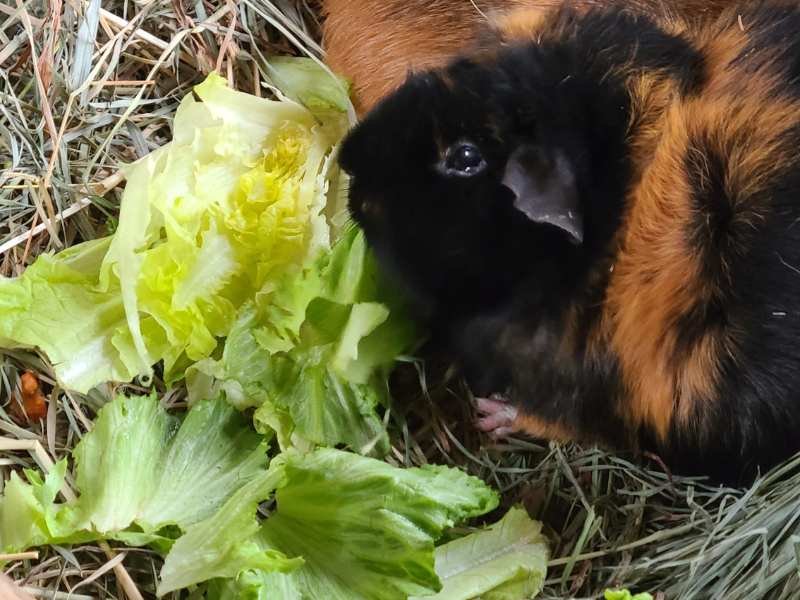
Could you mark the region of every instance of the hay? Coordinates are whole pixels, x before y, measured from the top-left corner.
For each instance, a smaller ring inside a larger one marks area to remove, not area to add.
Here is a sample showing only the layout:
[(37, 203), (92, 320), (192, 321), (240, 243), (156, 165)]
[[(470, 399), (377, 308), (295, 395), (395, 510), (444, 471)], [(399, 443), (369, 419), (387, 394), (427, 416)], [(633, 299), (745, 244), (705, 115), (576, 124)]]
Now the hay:
[[(113, 232), (121, 195), (119, 167), (170, 140), (170, 124), (179, 100), (212, 69), (219, 69), (237, 88), (262, 96), (268, 54), (320, 54), (315, 8), (302, 0), (179, 1), (50, 1), (19, 0), (0, 9), (0, 275), (17, 275), (41, 252), (58, 249)], [(619, 585), (656, 593), (664, 598), (800, 598), (798, 519), (800, 515), (800, 458), (744, 490), (716, 489), (695, 480), (672, 478), (656, 463), (642, 467), (599, 450), (557, 445), (542, 446), (519, 438), (492, 445), (469, 426), (474, 416), (461, 386), (434, 369), (417, 370), (409, 363), (395, 375), (397, 401), (391, 420), (393, 452), (389, 460), (405, 466), (434, 462), (463, 466), (503, 491), (503, 506), (489, 520), (517, 501), (545, 522), (554, 550), (544, 598), (598, 598), (604, 588)], [(4, 352), (0, 366), (0, 471), (48, 465), (67, 455), (90, 426), (95, 410), (114, 392), (110, 387), (85, 397), (55, 388), (51, 370), (41, 357), (27, 352)], [(149, 550), (91, 544), (69, 548), (53, 547), (12, 557), (5, 570), (30, 596), (50, 598), (153, 597), (160, 558)], [(24, 370), (36, 371), (51, 392), (47, 419), (21, 428), (7, 413)], [(180, 389), (169, 400), (177, 405), (183, 396)]]

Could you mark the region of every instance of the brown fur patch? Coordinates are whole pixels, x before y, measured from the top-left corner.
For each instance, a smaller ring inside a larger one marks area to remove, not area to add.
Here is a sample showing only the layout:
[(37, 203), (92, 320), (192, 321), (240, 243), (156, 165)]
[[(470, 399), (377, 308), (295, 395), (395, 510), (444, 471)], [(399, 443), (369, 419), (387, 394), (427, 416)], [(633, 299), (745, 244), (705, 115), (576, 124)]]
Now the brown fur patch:
[[(377, 101), (401, 85), (410, 71), (417, 71), (442, 66), (454, 55), (468, 47), (484, 22), (484, 16), (468, 1), (441, 0), (419, 1), (395, 0), (324, 0), (324, 10), (326, 17), (323, 41), (330, 67), (346, 77), (353, 83), (354, 95), (359, 113), (369, 110)], [(509, 4), (506, 0), (477, 1), (481, 8), (496, 9)]]
[[(329, 66), (352, 82), (356, 107), (360, 115), (370, 109), (383, 97), (401, 85), (409, 72), (442, 66), (453, 56), (470, 48), (482, 30), (487, 27), (487, 18), (504, 24), (513, 36), (529, 34), (543, 10), (562, 4), (562, 0), (475, 0), (474, 4), (469, 0), (323, 0), (324, 23), (323, 40)], [(677, 15), (708, 19), (735, 0), (563, 0), (566, 4), (583, 9), (594, 6), (612, 6), (621, 4), (659, 19), (671, 18)], [(517, 9), (521, 10), (516, 17), (504, 17)]]
[[(688, 153), (708, 151), (724, 158), (724, 192), (731, 205), (732, 221), (728, 229), (734, 249), (770, 208), (758, 204), (758, 195), (775, 173), (792, 163), (794, 150), (782, 141), (782, 133), (800, 122), (800, 101), (779, 94), (781, 75), (770, 65), (782, 63), (767, 55), (759, 65), (747, 64), (747, 73), (736, 60), (746, 49), (748, 38), (734, 23), (706, 31), (697, 42), (707, 60), (708, 81), (699, 96), (673, 100), (657, 119), (648, 115), (641, 130), (632, 132), (641, 176), (629, 195), (629, 212), (618, 258), (608, 291), (605, 324), (606, 335), (619, 358), (629, 396), (620, 409), (633, 426), (647, 426), (664, 440), (674, 420), (679, 426), (702, 430), (702, 423), (689, 423), (692, 415), (698, 415), (697, 403), (714, 399), (720, 356), (735, 354), (736, 337), (732, 330), (704, 332), (687, 353), (678, 343), (683, 318), (700, 304), (709, 303), (726, 281), (713, 281), (703, 274), (702, 256), (688, 234), (698, 217), (691, 198), (695, 192), (684, 161)], [(659, 84), (645, 81), (632, 84), (633, 93), (652, 94)], [(652, 104), (644, 99), (643, 110), (652, 109)], [(720, 261), (735, 260), (735, 256), (722, 256)]]
[(633, 180), (638, 181), (653, 154), (662, 134), (662, 120), (667, 108), (675, 98), (677, 94), (676, 86), (673, 80), (660, 74), (654, 73), (645, 73), (629, 80), (629, 92), (632, 100), (631, 107), (630, 131), (635, 133), (629, 140), (631, 152), (631, 160), (634, 168)]

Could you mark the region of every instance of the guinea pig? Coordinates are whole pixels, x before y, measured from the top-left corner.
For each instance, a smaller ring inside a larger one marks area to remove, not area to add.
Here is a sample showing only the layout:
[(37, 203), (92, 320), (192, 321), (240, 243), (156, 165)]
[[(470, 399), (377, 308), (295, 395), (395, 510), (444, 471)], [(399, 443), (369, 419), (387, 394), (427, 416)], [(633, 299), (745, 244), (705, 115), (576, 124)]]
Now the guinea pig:
[(677, 27), (620, 8), (524, 10), (500, 18), (482, 38), (482, 45), (439, 68), (415, 74), (371, 111), (345, 140), (339, 163), (350, 176), (349, 209), (381, 264), (403, 286), (433, 338), (453, 355), (479, 401), (480, 428), (500, 436), (519, 431), (541, 438), (596, 443), (610, 448), (657, 453), (674, 471), (742, 483), (800, 449), (800, 157), (800, 10), (795, 2), (775, 0), (735, 6), (710, 23)]
[[(354, 103), (358, 113), (362, 114), (374, 106), (376, 102), (402, 84), (410, 70), (420, 70), (442, 66), (456, 54), (467, 49), (485, 27), (487, 19), (520, 8), (548, 9), (561, 4), (561, 0), (322, 0), (324, 18), (323, 33), (327, 61), (331, 68), (348, 78), (352, 82)], [(572, 0), (571, 5), (580, 7), (599, 6), (621, 6), (666, 20), (678, 18), (703, 20), (712, 18), (734, 0)]]

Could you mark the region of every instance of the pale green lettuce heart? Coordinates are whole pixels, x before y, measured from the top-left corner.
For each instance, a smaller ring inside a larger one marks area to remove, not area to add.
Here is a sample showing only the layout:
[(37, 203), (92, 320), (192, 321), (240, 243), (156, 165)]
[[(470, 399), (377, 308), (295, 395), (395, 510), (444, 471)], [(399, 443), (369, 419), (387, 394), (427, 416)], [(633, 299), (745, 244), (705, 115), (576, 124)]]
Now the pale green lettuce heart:
[[(325, 212), (330, 179), (340, 179), (333, 152), (346, 127), (346, 115), (333, 111), (317, 116), (296, 102), (263, 99), (229, 89), (222, 78), (213, 73), (194, 90), (201, 101), (187, 95), (176, 112), (173, 141), (124, 169), (127, 179), (117, 230), (112, 237), (73, 248), (54, 256), (43, 255), (18, 279), (0, 279), (0, 342), (6, 347), (39, 347), (55, 365), (60, 384), (83, 393), (105, 381), (129, 381), (138, 375), (151, 377), (153, 364), (163, 360), (164, 379), (169, 383), (182, 378), (188, 364), (211, 357), (233, 325), (240, 307), (290, 273), (299, 271), (330, 247), (331, 232)], [(77, 253), (83, 253), (79, 269), (75, 266)]]

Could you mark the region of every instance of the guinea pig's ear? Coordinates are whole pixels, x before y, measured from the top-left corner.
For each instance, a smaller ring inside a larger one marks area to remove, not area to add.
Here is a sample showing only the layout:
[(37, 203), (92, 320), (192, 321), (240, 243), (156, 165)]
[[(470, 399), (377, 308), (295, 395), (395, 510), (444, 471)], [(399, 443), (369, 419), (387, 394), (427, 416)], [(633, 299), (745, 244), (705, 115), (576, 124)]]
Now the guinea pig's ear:
[(502, 182), (507, 187), (515, 194), (514, 206), (533, 222), (544, 223), (557, 227), (566, 233), (575, 245), (583, 243), (583, 217), (580, 207), (574, 170), (563, 153), (556, 151), (551, 154), (534, 145), (522, 145), (513, 152), (507, 162)]

